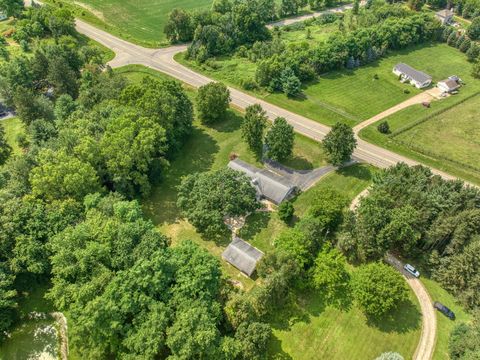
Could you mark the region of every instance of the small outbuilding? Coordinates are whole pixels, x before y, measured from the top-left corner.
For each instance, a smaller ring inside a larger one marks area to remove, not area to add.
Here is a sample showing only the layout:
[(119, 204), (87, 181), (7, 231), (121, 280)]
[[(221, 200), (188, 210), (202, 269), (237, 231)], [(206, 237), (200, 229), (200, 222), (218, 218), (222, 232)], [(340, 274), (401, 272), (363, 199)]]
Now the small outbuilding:
[(431, 76), (421, 71), (415, 69), (408, 65), (403, 63), (398, 63), (400, 64), (395, 65), (393, 69), (393, 73), (401, 78), (401, 80), (405, 82), (409, 82), (417, 88), (419, 89), (427, 87), (431, 84), (432, 80)]
[(447, 9), (443, 9), (445, 10), (438, 11), (435, 16), (442, 24), (443, 25), (447, 25), (452, 23), (453, 21), (454, 14), (453, 11)]
[(243, 173), (251, 179), (251, 184), (256, 188), (258, 199), (266, 199), (278, 205), (284, 201), (287, 200), (295, 194), (297, 189), (288, 179), (268, 169), (259, 169), (237, 158), (229, 162), (228, 167), (232, 169)]
[(233, 241), (231, 242), (222, 254), (222, 258), (229, 263), (246, 275), (250, 277), (255, 271), (257, 264), (263, 256), (265, 254), (263, 252), (252, 246), (250, 244), (238, 237), (234, 237)]
[(452, 79), (446, 79), (439, 82), (438, 81), (437, 87), (445, 93), (450, 93), (459, 89), (460, 88), (460, 84), (456, 81)]
[(8, 18), (6, 14), (7, 13), (5, 13), (1, 11), (0, 12), (0, 21), (3, 21), (7, 19)]

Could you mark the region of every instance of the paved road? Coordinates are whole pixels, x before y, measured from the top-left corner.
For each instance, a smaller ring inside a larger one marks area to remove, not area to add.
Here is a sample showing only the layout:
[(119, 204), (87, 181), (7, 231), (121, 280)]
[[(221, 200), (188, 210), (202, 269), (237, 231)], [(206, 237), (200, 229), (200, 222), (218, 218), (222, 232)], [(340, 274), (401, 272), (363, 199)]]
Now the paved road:
[[(127, 42), (77, 19), (77, 31), (93, 39), (112, 50), (116, 53), (116, 57), (109, 63), (113, 68), (133, 64), (143, 65), (171, 76), (185, 83), (197, 88), (214, 80), (212, 80), (185, 67), (174, 60), (175, 55), (186, 50), (187, 45), (175, 46), (159, 49), (149, 49)], [(264, 108), (270, 120), (280, 116), (285, 118), (294, 127), (295, 131), (315, 140), (321, 141), (330, 130), (330, 128), (300, 115), (291, 112), (244, 93), (234, 88), (230, 88), (232, 100), (232, 105), (240, 109), (245, 109), (248, 105), (259, 104)], [(356, 158), (381, 168), (389, 167), (399, 162), (404, 162), (411, 166), (420, 164), (419, 163), (362, 140), (358, 138), (358, 145), (354, 154)], [(437, 174), (446, 179), (455, 179), (455, 177), (438, 170), (432, 169), (433, 173)]]
[(415, 278), (404, 270), (402, 262), (391, 255), (388, 255), (386, 261), (400, 271), (405, 278), (408, 284), (414, 292), (420, 304), (422, 316), (422, 330), (420, 339), (412, 360), (430, 360), (432, 357), (435, 349), (437, 328), (437, 320), (434, 308), (433, 307), (432, 301), (427, 291), (419, 279)]

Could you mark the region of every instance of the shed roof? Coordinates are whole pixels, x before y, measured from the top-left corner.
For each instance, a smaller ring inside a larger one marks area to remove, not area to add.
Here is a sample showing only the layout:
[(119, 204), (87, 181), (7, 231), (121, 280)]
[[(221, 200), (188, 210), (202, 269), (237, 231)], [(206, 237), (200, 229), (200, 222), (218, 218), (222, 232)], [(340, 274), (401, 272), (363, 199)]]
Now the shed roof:
[(242, 172), (250, 178), (259, 195), (277, 204), (279, 204), (289, 197), (295, 189), (295, 186), (288, 180), (272, 171), (265, 169), (259, 169), (237, 158), (231, 161), (228, 165), (231, 169)]
[(438, 85), (442, 84), (443, 85), (450, 90), (455, 90), (460, 87), (460, 86), (457, 81), (456, 81), (452, 79), (446, 79), (439, 82)]
[(235, 237), (222, 254), (222, 258), (234, 266), (242, 272), (249, 276), (251, 276), (255, 270), (256, 266), (258, 262), (264, 255), (261, 251), (257, 249), (238, 237)]
[(424, 83), (430, 80), (433, 80), (431, 76), (421, 71), (419, 71), (406, 64), (402, 63), (398, 63), (395, 67), (396, 70), (407, 76), (411, 79), (420, 83)]
[(446, 9), (439, 11), (435, 14), (438, 16), (445, 18), (450, 17), (454, 15), (453, 11)]

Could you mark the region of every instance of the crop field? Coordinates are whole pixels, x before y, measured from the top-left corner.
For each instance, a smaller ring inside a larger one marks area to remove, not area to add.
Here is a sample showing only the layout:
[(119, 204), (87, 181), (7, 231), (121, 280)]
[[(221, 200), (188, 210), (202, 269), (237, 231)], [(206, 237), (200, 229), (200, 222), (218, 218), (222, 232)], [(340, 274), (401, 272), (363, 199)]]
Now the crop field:
[[(320, 76), (318, 80), (305, 85), (303, 89), (303, 94), (296, 98), (288, 98), (282, 93), (269, 94), (261, 90), (252, 92), (267, 101), (327, 125), (332, 125), (336, 122), (340, 121), (352, 126), (377, 114), (419, 93), (419, 90), (409, 85), (400, 83), (392, 71), (393, 66), (400, 62), (404, 62), (431, 75), (434, 81), (439, 81), (453, 74), (458, 75), (470, 83), (470, 66), (465, 55), (445, 44), (429, 44), (392, 52), (387, 56), (374, 63), (352, 70), (334, 71)], [(186, 65), (211, 77), (235, 87), (240, 88), (244, 81), (254, 79), (257, 64), (243, 58), (235, 57), (221, 58), (202, 66), (186, 60), (180, 55), (177, 59)], [(304, 34), (303, 30), (296, 32), (285, 32), (286, 39), (291, 39)], [(472, 83), (470, 87), (480, 86)]]

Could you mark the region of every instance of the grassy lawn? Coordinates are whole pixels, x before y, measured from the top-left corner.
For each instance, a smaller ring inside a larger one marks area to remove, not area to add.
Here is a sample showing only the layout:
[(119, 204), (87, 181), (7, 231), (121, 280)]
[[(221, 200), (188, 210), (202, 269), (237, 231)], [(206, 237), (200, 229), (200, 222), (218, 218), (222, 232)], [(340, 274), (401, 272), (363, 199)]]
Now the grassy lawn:
[[(455, 49), (443, 44), (427, 44), (393, 52), (388, 56), (374, 63), (352, 70), (335, 71), (321, 76), (318, 80), (304, 86), (303, 96), (294, 99), (288, 98), (281, 93), (268, 94), (264, 91), (258, 90), (254, 94), (272, 103), (327, 125), (331, 125), (338, 121), (353, 125), (369, 118), (421, 92), (413, 87), (399, 82), (396, 76), (392, 74), (392, 67), (399, 62), (404, 62), (431, 75), (435, 81), (439, 81), (453, 74), (459, 75), (467, 82), (470, 78), (470, 65), (467, 61), (465, 55)], [(254, 78), (257, 65), (245, 59), (234, 57), (217, 59), (212, 67), (205, 65), (201, 66), (192, 62), (185, 60), (182, 54), (176, 58), (183, 63), (209, 76), (235, 87), (241, 88), (242, 81)], [(289, 39), (304, 35), (304, 30), (286, 33)], [(374, 74), (378, 74), (379, 80), (374, 80)], [(405, 89), (411, 90), (409, 94), (404, 93)]]
[(18, 145), (16, 140), (16, 136), (21, 133), (25, 133), (25, 129), (24, 125), (19, 118), (12, 118), (0, 121), (0, 126), (3, 126), (6, 135), (6, 139), (8, 143), (13, 149), (13, 154), (17, 154), (21, 152), (21, 150)]
[(168, 45), (163, 29), (168, 19), (169, 13), (176, 8), (181, 8), (189, 10), (202, 10), (210, 8), (212, 0), (119, 0), (115, 1), (107, 0), (83, 0), (79, 1), (67, 0), (46, 0), (46, 2), (55, 5), (59, 5), (69, 9), (74, 13), (76, 17), (122, 38), (140, 45), (148, 47), (156, 47)]
[(455, 326), (462, 322), (469, 322), (472, 316), (465, 312), (462, 306), (458, 304), (453, 295), (452, 295), (445, 290), (441, 288), (439, 284), (434, 281), (427, 278), (422, 278), (422, 282), (425, 286), (433, 301), (438, 301), (450, 308), (456, 314), (456, 320), (452, 321), (437, 311), (437, 338), (435, 352), (432, 360), (449, 360), (448, 349), (448, 342), (451, 332)]
[[(409, 301), (401, 305), (398, 310), (387, 319), (379, 321), (368, 320), (360, 310), (346, 298), (341, 306), (328, 304), (320, 292), (308, 292), (298, 295), (294, 304), (277, 315), (271, 322), (273, 329), (274, 336), (269, 348), (269, 359), (318, 359), (341, 360), (347, 359), (370, 360), (387, 351), (397, 351), (407, 359), (411, 359), (417, 345), (421, 330), (421, 317), (418, 303), (412, 291), (410, 291)], [(351, 272), (356, 270), (352, 267)]]
[(374, 124), (361, 131), (360, 136), (366, 140), (459, 177), (476, 184), (480, 184), (480, 168), (478, 162), (480, 155), (480, 122), (478, 121), (480, 113), (480, 95), (474, 95), (480, 92), (480, 80), (470, 80), (465, 87), (461, 88), (460, 93), (443, 100), (432, 103), (430, 110), (418, 105), (407, 108), (387, 118), (392, 134), (384, 135), (378, 132)]

